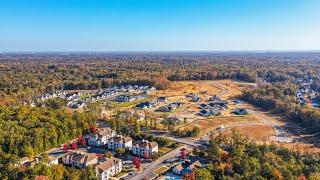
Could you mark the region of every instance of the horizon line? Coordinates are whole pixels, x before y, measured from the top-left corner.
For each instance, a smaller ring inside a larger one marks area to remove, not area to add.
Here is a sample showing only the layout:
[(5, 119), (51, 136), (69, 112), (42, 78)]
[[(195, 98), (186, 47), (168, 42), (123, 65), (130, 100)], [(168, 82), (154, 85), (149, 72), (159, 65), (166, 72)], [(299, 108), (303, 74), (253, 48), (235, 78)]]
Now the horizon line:
[(320, 52), (320, 48), (319, 50), (22, 50), (2, 51), (0, 49), (0, 54), (9, 53), (32, 53), (30, 54), (37, 53), (301, 53)]

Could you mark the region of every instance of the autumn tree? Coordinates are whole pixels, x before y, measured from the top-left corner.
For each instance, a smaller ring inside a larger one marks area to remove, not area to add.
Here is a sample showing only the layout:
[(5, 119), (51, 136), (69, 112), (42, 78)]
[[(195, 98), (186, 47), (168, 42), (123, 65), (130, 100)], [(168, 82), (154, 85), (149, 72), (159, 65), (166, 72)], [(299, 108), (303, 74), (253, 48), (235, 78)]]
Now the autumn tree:
[(71, 146), (73, 150), (76, 150), (77, 149), (77, 145), (76, 142), (72, 142)]

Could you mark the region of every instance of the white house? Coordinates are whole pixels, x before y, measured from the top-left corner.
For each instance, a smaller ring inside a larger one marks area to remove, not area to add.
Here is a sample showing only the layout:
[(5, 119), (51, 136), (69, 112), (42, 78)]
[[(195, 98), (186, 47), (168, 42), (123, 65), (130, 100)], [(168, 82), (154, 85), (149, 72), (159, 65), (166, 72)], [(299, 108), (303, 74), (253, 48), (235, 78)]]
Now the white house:
[(95, 146), (99, 146), (106, 145), (108, 141), (108, 139), (112, 138), (112, 137), (116, 136), (116, 132), (113, 130), (109, 128), (105, 128), (107, 129), (103, 129), (95, 133), (92, 133), (87, 136), (89, 146), (90, 145)]
[(117, 150), (119, 148), (123, 148), (131, 150), (132, 148), (132, 138), (130, 137), (125, 137), (119, 136), (121, 137), (115, 137), (111, 138), (108, 142), (108, 149)]
[(26, 163), (29, 162), (29, 158), (27, 157), (22, 157), (24, 158), (20, 158), (20, 163), (21, 165)]
[(133, 152), (133, 154), (140, 156), (143, 156), (145, 152), (146, 154), (147, 152), (147, 154), (150, 158), (154, 152), (158, 153), (158, 144), (155, 142), (150, 142), (146, 140), (142, 140), (142, 143), (141, 141), (134, 144), (132, 148)]
[(104, 160), (106, 161), (100, 162), (94, 166), (94, 168), (96, 172), (96, 176), (97, 176), (99, 180), (107, 180), (111, 177), (121, 172), (122, 170), (122, 162), (121, 160), (117, 158), (111, 157), (111, 158)]
[(82, 153), (76, 152), (78, 153), (70, 153), (62, 157), (62, 160), (63, 164), (70, 165), (80, 168), (84, 168), (88, 166), (89, 165), (93, 165), (97, 163), (98, 161), (97, 155), (93, 153), (86, 153), (80, 152)]
[(57, 157), (51, 156), (47, 157), (49, 158), (49, 161), (47, 165), (50, 166), (54, 165), (58, 165), (58, 159), (60, 158)]
[(168, 101), (168, 98), (166, 97), (161, 96), (163, 97), (158, 97), (158, 99), (160, 102), (164, 102)]

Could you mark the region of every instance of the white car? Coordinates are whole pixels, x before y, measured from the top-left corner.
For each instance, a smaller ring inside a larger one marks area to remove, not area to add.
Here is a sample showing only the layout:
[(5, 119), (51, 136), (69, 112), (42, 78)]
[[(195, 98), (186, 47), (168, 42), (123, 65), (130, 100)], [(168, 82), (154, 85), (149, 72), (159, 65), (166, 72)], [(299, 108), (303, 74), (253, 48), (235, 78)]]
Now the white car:
[(136, 174), (133, 172), (135, 171), (131, 171), (127, 174), (132, 175)]

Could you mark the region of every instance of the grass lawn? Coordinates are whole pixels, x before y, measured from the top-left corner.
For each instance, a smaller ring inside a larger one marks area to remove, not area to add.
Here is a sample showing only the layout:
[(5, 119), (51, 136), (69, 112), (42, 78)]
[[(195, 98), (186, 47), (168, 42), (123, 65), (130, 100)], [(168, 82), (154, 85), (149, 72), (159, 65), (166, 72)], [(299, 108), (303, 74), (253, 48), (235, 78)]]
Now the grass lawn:
[(186, 109), (185, 105), (184, 107), (176, 108), (171, 112), (167, 112), (165, 113), (171, 114), (180, 112), (184, 110), (185, 109)]
[(122, 176), (131, 171), (131, 169), (127, 168), (123, 168), (122, 172), (118, 174), (117, 173), (114, 177), (118, 178)]
[(133, 100), (135, 101), (127, 102), (119, 103), (118, 106), (121, 107), (126, 107), (137, 104), (144, 101), (148, 100), (150, 98), (145, 99), (144, 97), (143, 99)]
[(161, 167), (154, 171), (155, 174), (161, 174), (168, 169), (166, 168), (168, 167), (162, 166), (164, 167)]
[(204, 118), (208, 119), (212, 119), (219, 118), (222, 116), (207, 116)]
[(163, 155), (168, 153), (173, 150), (172, 148), (164, 147), (160, 148), (159, 148), (158, 152), (159, 150), (159, 154), (160, 153)]
[(144, 101), (148, 101), (148, 100), (152, 99), (151, 95), (150, 97), (138, 99), (130, 102), (121, 102), (123, 103), (115, 102), (111, 102), (110, 105), (114, 107), (128, 107), (132, 105), (135, 105)]
[(86, 98), (93, 96), (91, 94), (87, 94), (85, 95), (81, 95), (80, 98), (83, 98), (81, 99)]

